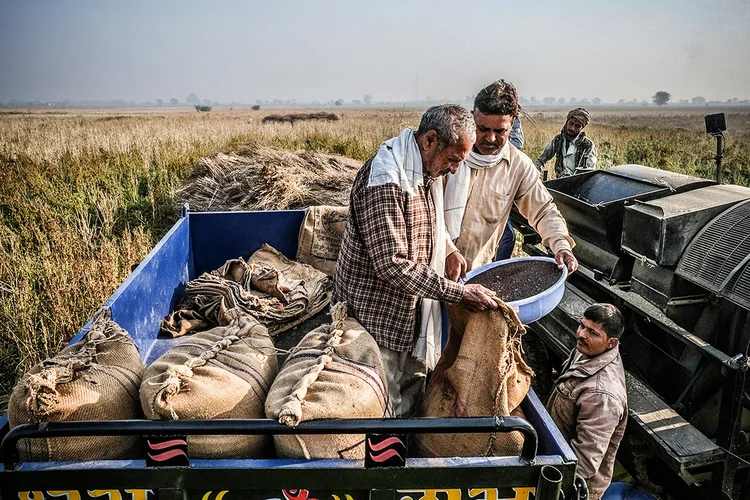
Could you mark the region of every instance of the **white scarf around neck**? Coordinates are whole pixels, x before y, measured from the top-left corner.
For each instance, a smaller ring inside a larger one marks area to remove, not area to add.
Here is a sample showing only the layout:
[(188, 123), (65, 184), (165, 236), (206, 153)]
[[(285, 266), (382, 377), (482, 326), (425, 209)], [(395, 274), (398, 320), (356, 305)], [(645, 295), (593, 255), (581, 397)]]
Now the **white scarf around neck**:
[[(442, 344), (442, 318), (440, 301), (426, 298), (422, 298), (421, 313), (421, 323), (419, 333), (412, 352), (413, 357), (424, 360), (428, 370), (433, 370), (441, 354)], [(445, 276), (446, 247), (445, 242), (446, 236), (445, 221), (443, 215), (444, 211), (443, 196), (443, 177), (438, 177), (432, 184), (430, 189), (435, 209), (436, 218), (435, 235), (430, 267), (441, 277)]]
[(459, 236), (469, 192), (471, 174), (469, 169), (483, 169), (495, 167), (504, 159), (509, 159), (510, 144), (507, 142), (496, 155), (483, 155), (472, 150), (467, 158), (460, 165), (456, 174), (449, 176), (446, 187), (444, 200), (445, 208), (445, 220), (447, 231), (452, 240)]
[(412, 196), (417, 194), (419, 186), (423, 185), (422, 158), (416, 140), (416, 130), (408, 128), (402, 131), (400, 135), (381, 143), (378, 151), (371, 163), (371, 169), (369, 178), (368, 187), (379, 186), (391, 183), (398, 185), (405, 192)]

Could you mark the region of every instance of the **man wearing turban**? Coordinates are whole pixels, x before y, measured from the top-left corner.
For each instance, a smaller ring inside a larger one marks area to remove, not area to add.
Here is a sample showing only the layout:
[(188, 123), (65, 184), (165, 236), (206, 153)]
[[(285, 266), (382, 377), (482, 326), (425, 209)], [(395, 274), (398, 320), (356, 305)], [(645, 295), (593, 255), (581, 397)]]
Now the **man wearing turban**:
[(537, 159), (535, 163), (538, 170), (542, 170), (546, 162), (555, 156), (555, 174), (558, 178), (596, 169), (597, 151), (595, 145), (586, 135), (584, 129), (588, 124), (590, 120), (589, 112), (584, 108), (575, 108), (568, 113), (566, 122), (559, 134), (555, 136), (545, 148), (543, 152)]

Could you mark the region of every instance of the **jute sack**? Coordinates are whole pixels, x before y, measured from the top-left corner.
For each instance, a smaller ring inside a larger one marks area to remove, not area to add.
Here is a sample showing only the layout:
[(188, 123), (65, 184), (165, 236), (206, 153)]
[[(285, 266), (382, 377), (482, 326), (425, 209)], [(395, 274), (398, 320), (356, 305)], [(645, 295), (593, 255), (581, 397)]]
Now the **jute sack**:
[[(266, 328), (253, 317), (245, 314), (238, 314), (229, 326), (218, 327), (186, 337), (147, 368), (140, 390), (140, 398), (145, 416), (153, 420), (204, 419), (248, 419), (263, 418), (266, 395), (278, 368), (274, 347)], [(188, 439), (188, 455), (194, 458), (254, 458), (268, 455), (272, 449), (269, 436), (246, 435), (232, 436), (209, 435), (205, 436), (191, 435)]]
[[(293, 427), (304, 421), (335, 418), (381, 418), (386, 416), (387, 398), (387, 388), (385, 374), (377, 344), (365, 329), (355, 320), (346, 316), (346, 303), (339, 303), (331, 309), (333, 325), (323, 325), (307, 334), (289, 356), (272, 386), (266, 401), (266, 416)], [(364, 459), (364, 435), (306, 435), (274, 435), (277, 455), (283, 458), (331, 458)]]
[(257, 318), (274, 335), (290, 329), (318, 313), (330, 302), (332, 279), (311, 266), (290, 260), (267, 243), (246, 261), (241, 258), (227, 260), (219, 269), (206, 273), (187, 283), (186, 290), (192, 301), (193, 314), (186, 309), (173, 312), (161, 323), (161, 331), (173, 337), (177, 337), (207, 325), (226, 326), (231, 322), (231, 315), (227, 318), (227, 311), (238, 309)]
[[(499, 309), (473, 313), (458, 305), (448, 305), (451, 326), (449, 340), (429, 382), (420, 409), (420, 416), (437, 417), (522, 416), (519, 405), (527, 394), (533, 373), (531, 369), (523, 360), (520, 352), (521, 338), (525, 331), (515, 312), (504, 303), (500, 302)], [(507, 433), (477, 434), (429, 434), (417, 435), (415, 441), (419, 456), (431, 457), (519, 455), (523, 441), (522, 435), (517, 432)]]
[[(95, 317), (91, 328), (80, 341), (65, 348), (56, 355), (35, 366), (21, 378), (11, 393), (8, 410), (10, 428), (27, 423), (96, 420), (122, 420), (143, 418), (137, 396), (144, 370), (137, 348), (126, 331), (110, 319), (110, 311), (102, 310)], [(54, 461), (97, 460), (137, 458), (139, 438), (122, 436), (100, 437), (83, 436), (20, 440), (18, 446), (21, 461)]]
[[(290, 260), (277, 250), (268, 244), (265, 244), (250, 257), (247, 264), (269, 267), (277, 271), (283, 278), (282, 283), (286, 283), (291, 289), (285, 294), (288, 301), (283, 307), (283, 311), (275, 317), (269, 314), (269, 317), (275, 321), (266, 323), (271, 335), (276, 335), (293, 327), (318, 313), (330, 303), (332, 292), (332, 279), (309, 265)], [(267, 280), (258, 280), (258, 286), (262, 281), (268, 288), (274, 283)], [(298, 303), (302, 304), (302, 310), (298, 313), (293, 306)]]
[(300, 229), (297, 260), (325, 273), (329, 276), (333, 276), (348, 215), (348, 207), (344, 206), (337, 207), (331, 206), (312, 206), (306, 209), (305, 216)]

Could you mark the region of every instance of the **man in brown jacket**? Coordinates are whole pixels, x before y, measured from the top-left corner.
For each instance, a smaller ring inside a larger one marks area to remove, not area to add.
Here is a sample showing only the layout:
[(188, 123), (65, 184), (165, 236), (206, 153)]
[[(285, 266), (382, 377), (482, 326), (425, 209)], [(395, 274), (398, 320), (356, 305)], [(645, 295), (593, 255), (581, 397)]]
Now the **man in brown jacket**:
[(592, 500), (599, 500), (609, 485), (612, 476), (616, 453), (625, 430), (627, 419), (627, 397), (624, 370), (618, 347), (620, 337), (624, 329), (623, 316), (617, 308), (610, 304), (594, 304), (585, 311), (576, 335), (578, 343), (564, 365), (547, 405), (550, 415), (572, 448), (578, 460), (577, 474), (586, 479)]

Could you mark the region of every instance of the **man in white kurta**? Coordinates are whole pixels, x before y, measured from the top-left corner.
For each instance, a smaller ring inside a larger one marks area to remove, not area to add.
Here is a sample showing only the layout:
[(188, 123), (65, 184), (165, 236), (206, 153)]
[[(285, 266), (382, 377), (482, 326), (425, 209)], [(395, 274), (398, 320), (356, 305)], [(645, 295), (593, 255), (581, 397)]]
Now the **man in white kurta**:
[(528, 156), (510, 144), (508, 140), (514, 119), (518, 114), (517, 94), (512, 85), (500, 80), (481, 90), (475, 99), (474, 114), (477, 127), (477, 139), (469, 156), (461, 165), (458, 172), (448, 179), (445, 196), (445, 217), (448, 236), (447, 241), (446, 275), (453, 280), (464, 276), (466, 272), (491, 262), (514, 203), (542, 238), (542, 244), (551, 249), (560, 268), (566, 266), (571, 273), (577, 269), (578, 263), (571, 250), (574, 244), (568, 233), (565, 222), (544, 185), (534, 164)]

